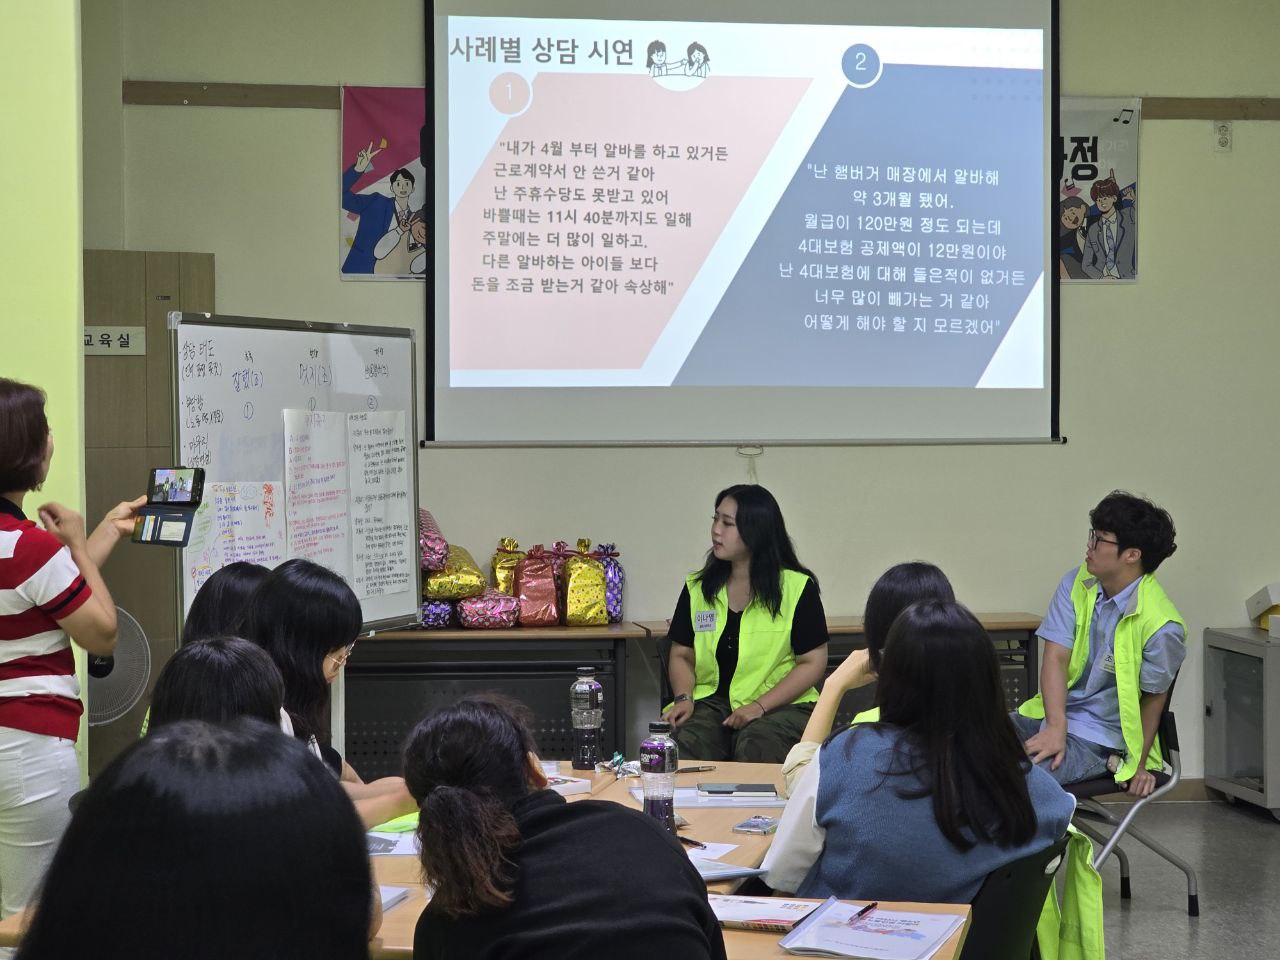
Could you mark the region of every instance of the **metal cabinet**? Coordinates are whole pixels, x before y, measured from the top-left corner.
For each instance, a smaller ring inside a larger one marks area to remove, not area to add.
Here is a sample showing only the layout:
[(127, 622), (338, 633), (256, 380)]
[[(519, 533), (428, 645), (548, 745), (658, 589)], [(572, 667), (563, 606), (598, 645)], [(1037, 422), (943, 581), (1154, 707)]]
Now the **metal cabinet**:
[(1253, 628), (1207, 628), (1204, 633), (1205, 647), (1205, 785), (1228, 796), (1268, 808), (1276, 819), (1280, 819), (1280, 639), (1272, 639), (1266, 632)]

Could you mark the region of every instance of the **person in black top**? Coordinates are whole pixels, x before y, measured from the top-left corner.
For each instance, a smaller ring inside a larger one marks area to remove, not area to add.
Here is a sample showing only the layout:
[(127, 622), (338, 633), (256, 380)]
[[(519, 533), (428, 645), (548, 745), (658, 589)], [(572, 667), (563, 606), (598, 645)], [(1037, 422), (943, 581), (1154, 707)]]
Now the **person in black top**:
[(770, 492), (758, 485), (736, 485), (718, 493), (712, 528), (712, 545), (702, 569), (688, 577), (670, 624), (668, 674), (674, 697), (663, 716), (672, 723), (682, 758), (781, 763), (803, 731), (818, 696), (815, 687), (827, 667), (828, 633), (816, 577), (798, 561), (778, 504)]
[(434, 891), (415, 928), (414, 960), (693, 960), (724, 960), (726, 955), (719, 926), (708, 902), (704, 883), (678, 842), (655, 820), (615, 802), (588, 799), (571, 803), (547, 788), (532, 738), (517, 704), (491, 696), (473, 695), (420, 721), (405, 748), (405, 777), (411, 793), (421, 804), (418, 832), (424, 878)]
[(264, 649), (278, 668), (284, 681), (284, 709), (281, 726), (302, 742), (338, 777), (368, 827), (411, 812), (415, 805), (400, 777), (386, 777), (367, 784), (330, 744), (326, 714), (332, 685), (347, 662), (362, 626), (362, 610), (357, 597), (342, 577), (322, 565), (297, 557), (283, 563), (268, 574), (252, 594), (239, 627), (241, 635)]

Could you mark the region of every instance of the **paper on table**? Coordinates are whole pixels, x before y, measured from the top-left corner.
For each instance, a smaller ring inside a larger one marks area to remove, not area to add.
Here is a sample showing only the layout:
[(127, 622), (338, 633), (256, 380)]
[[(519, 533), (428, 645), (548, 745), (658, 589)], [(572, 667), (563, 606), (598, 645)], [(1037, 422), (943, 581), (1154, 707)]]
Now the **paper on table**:
[(210, 482), (206, 484), (204, 498), (196, 513), (189, 542), (183, 553), (183, 571), (187, 584), (185, 594), (188, 604), (203, 584), (213, 573), (232, 562), (243, 561), (273, 568), (285, 560), (286, 552), (286, 525), (282, 509), (283, 483), (278, 480), (257, 482)]
[[(693, 787), (676, 787), (674, 791), (674, 804), (675, 808), (686, 807), (713, 808), (718, 807), (750, 807), (759, 808), (784, 807), (786, 803), (785, 799), (778, 797), (703, 796)], [(639, 788), (632, 788), (630, 792), (636, 800), (643, 802), (643, 791)]]
[[(754, 868), (724, 863), (691, 855), (690, 860), (698, 871), (704, 880), (711, 881), (764, 875), (766, 871), (761, 868)], [(702, 851), (693, 851), (700, 854)]]
[(405, 411), (356, 412), (347, 416), (347, 457), (349, 468), (351, 542), (353, 575), (352, 586), (359, 599), (410, 590), (413, 576), (409, 554), (403, 545), (413, 539), (408, 481), (408, 449), (405, 428)]
[(348, 476), (347, 413), (284, 409), (286, 509), (289, 557), (308, 559), (327, 567), (350, 582), (352, 570), (349, 511), (350, 490)]
[(409, 893), (409, 888), (400, 886), (390, 886), (378, 885), (382, 909), (384, 913), (407, 898)]
[(719, 860), (729, 853), (736, 849), (738, 845), (729, 843), (705, 842), (705, 849), (690, 847), (685, 848), (690, 857), (705, 860)]
[(415, 833), (368, 832), (367, 839), (370, 856), (389, 855), (397, 855), (418, 856), (418, 850)]
[(847, 923), (861, 907), (830, 898), (778, 943), (790, 953), (805, 955), (824, 955), (855, 958), (859, 960), (927, 960), (963, 921), (963, 917), (952, 914), (924, 914), (877, 909), (850, 927)]

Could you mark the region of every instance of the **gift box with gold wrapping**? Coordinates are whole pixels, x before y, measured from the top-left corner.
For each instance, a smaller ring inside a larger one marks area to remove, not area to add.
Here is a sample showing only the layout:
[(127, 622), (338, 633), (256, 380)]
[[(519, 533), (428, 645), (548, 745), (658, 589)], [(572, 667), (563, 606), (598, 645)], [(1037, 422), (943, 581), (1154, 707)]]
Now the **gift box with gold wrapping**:
[(423, 590), (426, 599), (441, 600), (458, 600), (479, 595), (483, 593), (487, 585), (486, 579), (467, 550), (456, 545), (449, 545), (448, 556), (445, 566), (442, 570), (432, 572), (425, 578)]
[(514, 581), (516, 564), (527, 555), (519, 549), (519, 545), (517, 540), (513, 538), (502, 538), (491, 560), (491, 568), (494, 587), (500, 592), (511, 596), (515, 595)]
[(565, 623), (571, 626), (602, 625), (608, 623), (605, 574), (604, 568), (600, 561), (591, 556), (591, 541), (587, 539), (578, 539), (578, 551), (566, 560), (563, 570), (563, 578), (565, 590)]

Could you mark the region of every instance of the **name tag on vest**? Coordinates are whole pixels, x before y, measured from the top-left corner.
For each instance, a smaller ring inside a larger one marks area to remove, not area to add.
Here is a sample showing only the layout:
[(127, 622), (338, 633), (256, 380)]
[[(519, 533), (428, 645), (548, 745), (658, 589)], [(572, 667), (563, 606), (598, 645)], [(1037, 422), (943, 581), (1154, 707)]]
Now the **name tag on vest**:
[(703, 632), (714, 631), (716, 628), (716, 612), (713, 610), (704, 610), (695, 612), (694, 621), (694, 626), (695, 632)]

